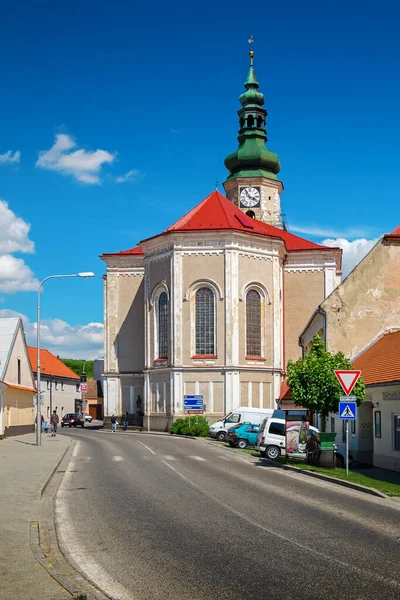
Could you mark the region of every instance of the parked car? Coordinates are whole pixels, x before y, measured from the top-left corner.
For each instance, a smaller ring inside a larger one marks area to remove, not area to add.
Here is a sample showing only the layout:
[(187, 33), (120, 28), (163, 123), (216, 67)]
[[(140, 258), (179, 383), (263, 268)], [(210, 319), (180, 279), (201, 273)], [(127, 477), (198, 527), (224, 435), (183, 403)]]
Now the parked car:
[(228, 433), (228, 440), (231, 446), (238, 447), (242, 449), (246, 448), (249, 445), (254, 446), (256, 442), (257, 436), (260, 430), (260, 425), (252, 423), (245, 423), (236, 428), (231, 428)]
[[(339, 444), (334, 443), (334, 448), (336, 459), (336, 466), (340, 468), (344, 468), (346, 463), (346, 458), (345, 460), (346, 452), (346, 444), (344, 443), (337, 443)], [(349, 464), (353, 459), (353, 457), (350, 451), (349, 453)]]
[(234, 431), (242, 427), (243, 425), (243, 423), (239, 423), (233, 426), (228, 429), (225, 435), (225, 441), (229, 442), (230, 445), (233, 446), (232, 438)]
[[(265, 419), (261, 425), (259, 433), (256, 440), (255, 447), (264, 457), (275, 460), (281, 455), (286, 455), (286, 422), (284, 418), (279, 418), (271, 417)], [(312, 426), (308, 426), (311, 433), (318, 433), (318, 429)], [(297, 426), (294, 426), (290, 428), (294, 432)]]
[(91, 423), (93, 419), (91, 415), (87, 414), (85, 416), (85, 421)]
[(64, 415), (61, 421), (61, 427), (67, 426), (72, 427), (72, 426), (76, 427), (79, 426), (84, 427), (84, 420), (79, 414), (75, 413), (70, 413), (65, 415)]
[(247, 422), (259, 424), (267, 417), (272, 416), (274, 412), (273, 409), (265, 409), (245, 407), (239, 407), (209, 427), (209, 436), (218, 440), (219, 441), (225, 441), (227, 430), (236, 424)]

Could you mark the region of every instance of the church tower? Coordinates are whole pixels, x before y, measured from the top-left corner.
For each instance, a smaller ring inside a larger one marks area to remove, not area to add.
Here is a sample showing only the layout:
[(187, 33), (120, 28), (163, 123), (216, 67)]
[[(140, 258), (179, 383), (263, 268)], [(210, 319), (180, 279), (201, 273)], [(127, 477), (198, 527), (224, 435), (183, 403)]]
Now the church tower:
[(283, 229), (280, 202), (280, 195), (283, 190), (283, 185), (277, 176), (280, 170), (280, 165), (278, 155), (267, 148), (266, 118), (267, 112), (264, 106), (264, 95), (258, 91), (259, 85), (253, 66), (254, 51), (251, 47), (250, 54), (250, 69), (245, 84), (246, 91), (239, 98), (242, 108), (238, 111), (239, 121), (238, 149), (226, 157), (225, 165), (229, 172), (229, 176), (223, 185), (228, 199), (248, 216)]

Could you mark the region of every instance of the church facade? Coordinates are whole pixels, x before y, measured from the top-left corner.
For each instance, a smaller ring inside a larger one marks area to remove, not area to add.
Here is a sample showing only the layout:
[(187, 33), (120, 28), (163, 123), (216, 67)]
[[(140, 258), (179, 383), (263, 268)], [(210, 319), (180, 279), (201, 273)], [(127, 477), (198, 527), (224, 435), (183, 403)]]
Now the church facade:
[(296, 359), (302, 354), (297, 339), (315, 309), (339, 285), (341, 270), (341, 249), (321, 246), (285, 231), (279, 201), (284, 186), (277, 176), (280, 170), (279, 157), (266, 146), (266, 111), (253, 66), (253, 51), (250, 51), (250, 68), (240, 100), (238, 148), (224, 160), (229, 173), (224, 186), (226, 196), (214, 191), (178, 221), (159, 234), (142, 241), (135, 248), (100, 256), (107, 266), (104, 285), (105, 364), (104, 369), (104, 413), (106, 423), (113, 414), (134, 413), (140, 408), (144, 414), (144, 428), (167, 431), (176, 417), (183, 416), (184, 394), (201, 394), (210, 423), (240, 405), (275, 409), (288, 359)]

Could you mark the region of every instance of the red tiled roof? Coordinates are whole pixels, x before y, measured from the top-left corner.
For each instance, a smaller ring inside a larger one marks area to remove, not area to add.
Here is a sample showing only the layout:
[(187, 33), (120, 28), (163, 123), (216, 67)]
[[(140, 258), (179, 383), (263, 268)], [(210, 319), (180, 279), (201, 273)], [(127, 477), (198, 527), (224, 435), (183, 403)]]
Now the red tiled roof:
[(19, 390), (32, 392), (36, 393), (36, 388), (29, 387), (25, 386), (22, 386), (14, 384), (7, 383), (4, 385), (6, 385), (10, 388), (11, 388)]
[[(42, 348), (40, 352), (41, 372), (42, 375), (50, 375), (78, 380), (81, 378), (75, 373), (59, 359), (47, 350)], [(37, 371), (37, 348), (28, 346), (28, 352), (32, 370), (35, 374)]]
[(247, 216), (238, 208), (232, 204), (229, 200), (216, 190), (176, 222), (158, 235), (164, 235), (175, 232), (214, 231), (234, 230), (266, 237), (270, 237), (280, 239), (284, 241), (287, 251), (300, 251), (318, 249), (337, 250), (337, 248), (325, 247), (299, 237), (295, 235)]
[(135, 247), (127, 250), (126, 250), (113, 253), (104, 253), (100, 256), (109, 256), (128, 255), (136, 255), (140, 256), (144, 255), (144, 253), (142, 249), (138, 246)]
[(366, 385), (370, 384), (385, 383), (393, 381), (400, 381), (400, 331), (386, 334), (379, 339), (352, 363), (354, 369), (358, 369), (362, 371), (361, 375)]
[(393, 239), (400, 238), (400, 225), (394, 229), (390, 234), (385, 234), (384, 237), (386, 239)]
[(291, 399), (291, 391), (285, 379), (281, 384), (280, 393), (278, 400), (283, 401), (281, 400), (287, 399)]

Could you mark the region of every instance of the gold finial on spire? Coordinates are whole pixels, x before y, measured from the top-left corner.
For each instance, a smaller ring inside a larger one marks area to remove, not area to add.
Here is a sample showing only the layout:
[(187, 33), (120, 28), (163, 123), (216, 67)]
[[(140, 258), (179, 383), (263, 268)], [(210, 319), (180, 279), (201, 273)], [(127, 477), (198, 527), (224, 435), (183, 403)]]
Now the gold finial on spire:
[(253, 46), (254, 40), (252, 34), (248, 40), (249, 45), (250, 43), (250, 50), (249, 54), (250, 58), (250, 65), (252, 68), (253, 64), (253, 59), (254, 55)]

